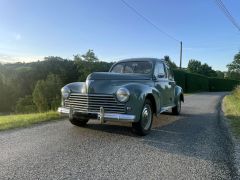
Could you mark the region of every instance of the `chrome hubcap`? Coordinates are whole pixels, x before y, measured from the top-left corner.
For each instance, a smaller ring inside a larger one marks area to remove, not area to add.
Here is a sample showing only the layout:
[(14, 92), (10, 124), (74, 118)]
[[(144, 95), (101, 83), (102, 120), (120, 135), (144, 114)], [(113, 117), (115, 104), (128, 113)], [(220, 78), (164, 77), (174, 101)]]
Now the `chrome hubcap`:
[(142, 114), (142, 119), (141, 123), (142, 121), (142, 126), (144, 130), (148, 130), (151, 124), (152, 117), (152, 113), (150, 105), (146, 104), (143, 109)]
[(179, 112), (181, 111), (181, 104), (180, 99), (177, 104), (178, 113)]

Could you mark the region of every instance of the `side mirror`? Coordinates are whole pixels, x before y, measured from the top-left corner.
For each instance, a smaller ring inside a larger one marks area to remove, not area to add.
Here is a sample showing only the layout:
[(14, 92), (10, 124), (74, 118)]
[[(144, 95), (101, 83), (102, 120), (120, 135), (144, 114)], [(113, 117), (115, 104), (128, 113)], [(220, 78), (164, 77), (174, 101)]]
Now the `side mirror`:
[(156, 76), (159, 78), (164, 78), (165, 76), (165, 74), (164, 73), (160, 73)]

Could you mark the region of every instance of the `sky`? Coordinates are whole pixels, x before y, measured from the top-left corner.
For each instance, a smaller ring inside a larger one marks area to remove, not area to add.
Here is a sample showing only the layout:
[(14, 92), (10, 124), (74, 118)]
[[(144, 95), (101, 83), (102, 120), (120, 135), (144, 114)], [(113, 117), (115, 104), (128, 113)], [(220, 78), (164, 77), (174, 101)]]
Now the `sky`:
[[(130, 9), (120, 0), (41, 0), (37, 1), (31, 0), (0, 0), (0, 62), (27, 62), (41, 60), (47, 56), (59, 56), (64, 58), (73, 59), (73, 55), (85, 53), (89, 49), (93, 49), (100, 60), (107, 61), (115, 61), (126, 58), (137, 57), (151, 57), (162, 58), (167, 54), (179, 66), (180, 47), (180, 43), (170, 38), (159, 31), (141, 18)], [(208, 64), (216, 70), (227, 70), (226, 65), (232, 61), (235, 54), (239, 52), (240, 48), (240, 32), (233, 26), (216, 5), (215, 0), (125, 0), (142, 14), (149, 19), (163, 31), (166, 32), (178, 40), (183, 42), (183, 67), (186, 67), (189, 59), (196, 59)], [(235, 19), (240, 23), (240, 0), (222, 0), (225, 5)]]

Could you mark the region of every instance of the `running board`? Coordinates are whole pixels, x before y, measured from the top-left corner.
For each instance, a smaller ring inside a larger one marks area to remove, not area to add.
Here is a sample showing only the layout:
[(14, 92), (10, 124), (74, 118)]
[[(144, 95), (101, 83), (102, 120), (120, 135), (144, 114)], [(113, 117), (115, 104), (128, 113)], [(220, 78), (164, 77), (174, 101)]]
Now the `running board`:
[(165, 107), (161, 108), (160, 114), (161, 113), (168, 111), (169, 109), (175, 107), (173, 106), (169, 106)]

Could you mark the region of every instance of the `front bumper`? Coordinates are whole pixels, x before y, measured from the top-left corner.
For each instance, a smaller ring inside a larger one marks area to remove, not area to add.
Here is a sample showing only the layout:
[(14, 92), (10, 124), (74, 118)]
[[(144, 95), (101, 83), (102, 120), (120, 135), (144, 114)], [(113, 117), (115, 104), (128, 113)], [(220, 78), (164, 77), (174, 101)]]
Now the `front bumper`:
[(128, 122), (136, 122), (136, 116), (134, 115), (123, 114), (107, 113), (104, 112), (104, 108), (102, 107), (101, 107), (99, 112), (84, 112), (74, 111), (74, 109), (70, 109), (62, 107), (59, 107), (58, 110), (58, 112), (64, 115), (69, 115), (69, 117), (78, 116), (82, 116), (90, 118), (94, 118), (94, 117), (99, 120), (100, 120), (101, 123), (104, 123), (106, 121), (111, 121)]

